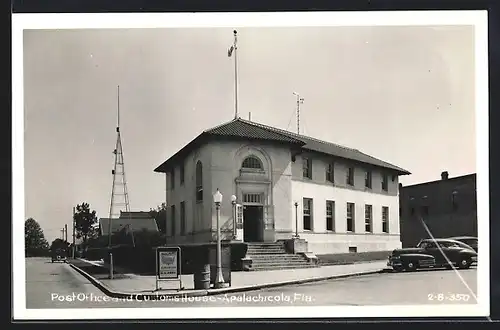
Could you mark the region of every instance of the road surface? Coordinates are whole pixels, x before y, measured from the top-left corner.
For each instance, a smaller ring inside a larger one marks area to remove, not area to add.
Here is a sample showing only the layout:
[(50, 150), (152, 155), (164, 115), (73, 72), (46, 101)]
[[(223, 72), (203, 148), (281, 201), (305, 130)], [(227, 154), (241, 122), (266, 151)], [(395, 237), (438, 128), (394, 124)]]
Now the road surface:
[[(50, 260), (38, 259), (27, 259), (27, 308), (110, 308), (184, 307), (194, 306), (198, 307), (265, 306), (331, 306), (335, 305), (352, 306), (382, 305), (429, 304), (476, 304), (477, 272), (475, 268), (458, 271), (467, 286), (461, 280), (454, 270), (432, 270), (409, 273), (399, 273), (377, 274), (284, 287), (240, 293), (172, 300), (160, 299), (160, 301), (138, 301), (134, 298), (123, 300), (107, 297), (84, 278), (66, 264), (51, 264)], [(469, 293), (468, 286), (474, 294)]]
[(51, 263), (51, 258), (26, 258), (26, 308), (68, 308), (72, 307), (77, 308), (87, 308), (94, 304), (87, 301), (78, 301), (78, 299), (70, 303), (66, 301), (60, 301), (61, 297), (76, 294), (89, 294), (103, 297), (103, 293), (90, 282), (71, 268), (68, 264), (62, 263)]

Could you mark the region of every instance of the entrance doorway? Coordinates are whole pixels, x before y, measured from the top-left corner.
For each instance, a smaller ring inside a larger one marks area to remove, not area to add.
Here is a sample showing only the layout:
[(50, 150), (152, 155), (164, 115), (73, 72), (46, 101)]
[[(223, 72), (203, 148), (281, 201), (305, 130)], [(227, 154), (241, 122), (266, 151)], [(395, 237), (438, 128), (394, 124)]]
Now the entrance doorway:
[(246, 205), (244, 208), (243, 234), (243, 238), (245, 242), (259, 242), (263, 241), (263, 206), (250, 205)]

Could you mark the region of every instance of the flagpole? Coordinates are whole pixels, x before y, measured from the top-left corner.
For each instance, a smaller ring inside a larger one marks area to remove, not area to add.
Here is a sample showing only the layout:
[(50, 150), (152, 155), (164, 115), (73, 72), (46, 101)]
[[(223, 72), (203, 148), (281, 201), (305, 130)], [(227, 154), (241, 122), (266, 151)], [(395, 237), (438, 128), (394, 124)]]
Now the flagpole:
[(234, 84), (235, 96), (235, 119), (238, 118), (238, 73), (237, 48), (237, 31), (235, 30), (233, 31), (234, 35), (234, 76), (235, 80)]

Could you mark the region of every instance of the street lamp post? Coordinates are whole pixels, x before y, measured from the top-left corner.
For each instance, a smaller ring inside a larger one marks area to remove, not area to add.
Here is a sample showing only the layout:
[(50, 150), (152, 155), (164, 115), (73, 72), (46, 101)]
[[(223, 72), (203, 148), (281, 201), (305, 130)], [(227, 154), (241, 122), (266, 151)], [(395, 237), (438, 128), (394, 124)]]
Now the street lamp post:
[(232, 207), (233, 217), (233, 239), (236, 239), (237, 222), (236, 217), (236, 207), (237, 197), (234, 195), (232, 195), (231, 198)]
[(299, 238), (298, 229), (298, 202), (296, 202), (294, 203), (295, 209), (295, 219), (296, 217), (295, 226), (295, 238)]
[(222, 265), (221, 240), (220, 217), (220, 207), (223, 197), (218, 188), (216, 192), (213, 196), (213, 200), (215, 204), (216, 208), (216, 224), (217, 234), (216, 257), (216, 263), (217, 261), (216, 270), (217, 274), (214, 286), (216, 288), (223, 288), (228, 286), (224, 281), (224, 278), (222, 272)]

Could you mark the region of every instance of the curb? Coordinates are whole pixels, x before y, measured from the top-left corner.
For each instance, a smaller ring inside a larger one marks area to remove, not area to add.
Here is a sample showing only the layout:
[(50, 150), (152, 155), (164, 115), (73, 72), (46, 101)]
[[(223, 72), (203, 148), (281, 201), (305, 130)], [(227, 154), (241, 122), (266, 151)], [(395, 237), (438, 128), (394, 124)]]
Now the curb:
[(386, 273), (387, 269), (376, 270), (352, 273), (319, 277), (296, 280), (287, 281), (247, 286), (223, 288), (219, 289), (201, 290), (185, 292), (167, 293), (149, 293), (145, 294), (141, 293), (127, 293), (115, 291), (111, 289), (103, 283), (75, 265), (68, 263), (72, 268), (87, 279), (104, 293), (113, 298), (126, 299), (130, 299), (139, 301), (144, 300), (153, 300), (160, 299), (160, 297), (183, 298), (209, 296), (221, 294), (234, 293), (259, 290), (268, 288), (272, 288), (284, 286), (318, 282), (335, 279), (340, 279), (375, 274)]

